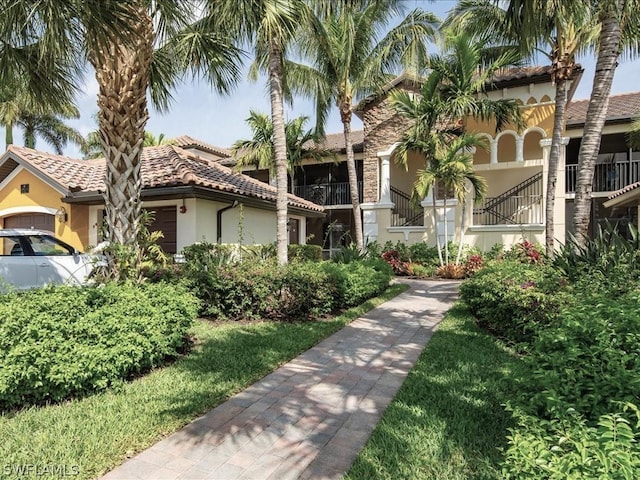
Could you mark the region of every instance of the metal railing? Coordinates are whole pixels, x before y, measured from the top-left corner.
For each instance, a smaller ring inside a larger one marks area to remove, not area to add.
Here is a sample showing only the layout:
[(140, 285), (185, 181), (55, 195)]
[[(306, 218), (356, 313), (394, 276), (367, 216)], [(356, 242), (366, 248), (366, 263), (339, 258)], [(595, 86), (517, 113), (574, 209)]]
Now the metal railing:
[(523, 224), (540, 224), (543, 222), (542, 201), (542, 194), (533, 194), (531, 195), (512, 195), (501, 200), (491, 208), (485, 208), (485, 205), (495, 202), (498, 197), (490, 197), (485, 199), (483, 204), (478, 205), (474, 210), (473, 215), (473, 225), (500, 225)]
[[(338, 205), (351, 205), (351, 190), (348, 182), (342, 183), (325, 183), (309, 185), (294, 186), (294, 194), (297, 196), (313, 202), (319, 205), (327, 206)], [(358, 181), (359, 198), (362, 202), (362, 181)]]
[(537, 224), (543, 222), (542, 207), (542, 172), (538, 172), (496, 197), (486, 197), (481, 204), (477, 204), (473, 212), (473, 225), (479, 225)]
[[(640, 181), (640, 160), (635, 160), (629, 161), (625, 160), (612, 163), (597, 164), (594, 171), (592, 192), (601, 192), (616, 191), (631, 183)], [(566, 193), (575, 193), (578, 173), (577, 164), (566, 165)]]
[(394, 206), (391, 217), (391, 226), (424, 226), (424, 208), (417, 206), (411, 201), (410, 195), (394, 187), (390, 187), (390, 197)]

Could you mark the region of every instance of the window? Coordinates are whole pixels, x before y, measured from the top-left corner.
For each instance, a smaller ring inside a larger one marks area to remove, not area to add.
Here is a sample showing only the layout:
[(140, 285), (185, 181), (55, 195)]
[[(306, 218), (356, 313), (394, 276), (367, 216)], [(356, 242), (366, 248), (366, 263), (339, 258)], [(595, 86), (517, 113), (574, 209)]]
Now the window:
[(45, 236), (28, 236), (32, 248), (35, 255), (40, 256), (48, 256), (71, 255), (73, 254), (73, 249), (51, 237)]
[(23, 256), (24, 252), (18, 237), (0, 237), (0, 250), (3, 256)]

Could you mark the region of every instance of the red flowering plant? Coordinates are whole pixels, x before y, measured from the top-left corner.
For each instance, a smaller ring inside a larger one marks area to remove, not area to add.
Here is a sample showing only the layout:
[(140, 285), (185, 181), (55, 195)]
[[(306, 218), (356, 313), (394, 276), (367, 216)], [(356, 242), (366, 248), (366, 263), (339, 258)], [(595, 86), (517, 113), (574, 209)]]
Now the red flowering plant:
[(532, 243), (527, 240), (523, 240), (512, 247), (505, 256), (505, 258), (528, 264), (534, 264), (538, 265), (544, 263), (545, 257), (539, 246)]
[(411, 274), (409, 262), (403, 261), (400, 254), (397, 250), (389, 250), (382, 253), (382, 257), (393, 269), (395, 275), (409, 275)]

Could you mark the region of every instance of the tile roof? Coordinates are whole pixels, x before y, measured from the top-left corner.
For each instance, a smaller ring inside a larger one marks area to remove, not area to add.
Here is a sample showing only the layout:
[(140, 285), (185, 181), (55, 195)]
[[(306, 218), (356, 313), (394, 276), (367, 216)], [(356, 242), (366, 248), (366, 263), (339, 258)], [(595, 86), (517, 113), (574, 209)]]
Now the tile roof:
[(191, 148), (195, 148), (205, 152), (211, 153), (218, 156), (223, 157), (230, 157), (232, 152), (228, 149), (216, 146), (200, 140), (194, 138), (187, 135), (182, 135), (174, 138), (171, 144), (176, 145), (182, 148), (186, 149)]
[[(141, 159), (141, 173), (143, 189), (177, 186), (198, 186), (216, 191), (252, 197), (272, 203), (276, 201), (277, 188), (232, 170), (216, 162), (200, 158), (196, 155), (175, 145), (144, 147)], [(104, 159), (86, 160), (79, 160), (12, 145), (8, 150), (40, 172), (71, 192), (96, 192), (104, 189), (105, 163)], [(289, 206), (317, 212), (324, 212), (323, 207), (288, 193)]]
[(636, 182), (631, 184), (630, 184), (617, 191), (612, 193), (608, 198), (608, 200), (609, 200), (613, 199), (638, 188), (640, 188), (640, 182)]
[[(636, 116), (640, 113), (640, 92), (627, 93), (614, 95), (609, 96), (609, 105), (607, 110), (606, 119), (607, 122), (614, 122), (617, 120), (627, 120)], [(567, 109), (567, 117), (566, 126), (579, 126), (585, 123), (589, 103), (589, 99), (584, 99), (571, 102)]]

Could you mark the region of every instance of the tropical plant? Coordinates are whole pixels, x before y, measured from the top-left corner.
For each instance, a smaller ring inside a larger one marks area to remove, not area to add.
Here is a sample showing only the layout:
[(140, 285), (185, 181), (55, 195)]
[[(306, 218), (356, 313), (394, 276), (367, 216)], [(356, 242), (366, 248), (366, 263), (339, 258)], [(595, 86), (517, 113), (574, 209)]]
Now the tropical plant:
[[(424, 81), (419, 96), (413, 96), (409, 92), (398, 90), (391, 93), (390, 100), (400, 115), (410, 120), (411, 125), (402, 137), (394, 153), (395, 160), (406, 168), (410, 152), (418, 152), (425, 157), (425, 168), (418, 171), (418, 177), (414, 185), (414, 201), (420, 201), (432, 192), (434, 223), (436, 230), (438, 224), (436, 202), (439, 187), (443, 189), (445, 215), (446, 211), (446, 196), (453, 194), (465, 206), (467, 181), (471, 184), (478, 199), (486, 193), (486, 184), (483, 178), (473, 173), (471, 147), (484, 146), (479, 136), (464, 132), (468, 116), (494, 122), (498, 131), (509, 123), (520, 125), (521, 121), (516, 102), (509, 100), (491, 100), (482, 95), (496, 71), (517, 62), (518, 54), (512, 49), (500, 51), (495, 59), (487, 59), (483, 42), (476, 42), (469, 36), (462, 34), (453, 34), (446, 40), (450, 51), (444, 55), (433, 55), (430, 61), (431, 72)], [(440, 237), (435, 235), (441, 266), (449, 262), (447, 245), (445, 245), (445, 258), (443, 258)], [(448, 241), (448, 234), (445, 221), (445, 237)], [(462, 253), (459, 249), (456, 264)], [(461, 235), (459, 246), (463, 244)]]
[[(236, 167), (239, 171), (246, 166), (254, 166), (260, 169), (269, 169), (270, 177), (274, 175), (276, 169), (274, 151), (273, 126), (270, 116), (251, 110), (250, 115), (246, 121), (253, 132), (253, 139), (238, 139), (231, 148), (236, 161)], [(334, 153), (319, 146), (323, 138), (314, 130), (304, 130), (304, 126), (309, 118), (305, 116), (301, 116), (285, 123), (285, 129), (287, 153), (287, 170), (293, 187), (295, 167), (301, 164), (304, 159), (313, 159), (319, 161), (329, 158), (336, 158)]]
[(562, 137), (565, 128), (569, 83), (574, 77), (576, 69), (576, 55), (590, 46), (599, 30), (597, 23), (593, 21), (591, 9), (583, 5), (581, 9), (566, 2), (516, 2), (505, 3), (492, 0), (463, 0), (451, 11), (445, 23), (488, 40), (519, 46), (522, 54), (528, 58), (537, 53), (541, 53), (550, 60), (552, 82), (555, 86), (555, 101), (554, 120), (547, 181), (547, 192), (545, 202), (545, 231), (547, 256), (552, 257), (554, 250), (554, 215), (556, 187), (559, 161), (563, 144)]
[[(123, 2), (104, 2), (69, 0), (64, 8), (47, 2), (11, 2), (4, 8), (0, 28), (0, 40), (4, 45), (21, 47), (35, 43), (39, 44), (43, 62), (67, 58), (52, 73), (64, 68), (62, 75), (72, 87), (79, 82), (79, 70), (86, 58), (93, 67), (98, 84), (98, 129), (107, 164), (104, 196), (109, 240), (113, 243), (136, 245), (141, 209), (140, 157), (147, 118), (147, 93), (152, 82), (151, 97), (158, 106), (166, 107), (170, 98), (168, 90), (187, 69), (197, 72), (204, 68), (212, 70), (206, 73), (209, 78), (220, 78), (237, 73), (238, 53), (222, 33), (227, 31), (220, 27), (218, 36), (211, 36), (201, 29), (186, 25), (192, 16), (191, 3), (168, 0), (149, 2), (138, 0)], [(3, 68), (27, 68), (22, 57), (12, 56)], [(221, 91), (226, 91), (232, 78), (215, 86)], [(38, 79), (29, 78), (29, 87), (37, 86)], [(154, 45), (163, 45), (155, 54)], [(49, 82), (41, 80), (44, 86)]]
[(65, 147), (70, 141), (82, 147), (84, 142), (82, 135), (76, 130), (64, 123), (65, 120), (79, 117), (79, 113), (71, 97), (63, 98), (58, 98), (56, 104), (44, 104), (30, 92), (24, 90), (25, 84), (18, 84), (0, 95), (0, 123), (5, 129), (5, 141), (7, 146), (14, 143), (14, 127), (20, 127), (24, 132), (24, 146), (35, 149), (37, 135), (53, 146), (56, 153), (61, 154)]
[(311, 65), (287, 65), (290, 86), (315, 97), (317, 122), (321, 129), (333, 104), (338, 107), (343, 127), (349, 183), (353, 208), (355, 239), (357, 247), (362, 249), (364, 243), (357, 176), (351, 135), (352, 105), (355, 99), (375, 91), (390, 81), (389, 73), (402, 64), (410, 66), (415, 70), (416, 66), (424, 64), (427, 42), (436, 36), (437, 17), (417, 9), (412, 11), (396, 26), (390, 29), (386, 35), (381, 36), (380, 32), (388, 27), (396, 17), (404, 12), (404, 2), (397, 0), (362, 0), (358, 1), (312, 2), (314, 13), (309, 26), (298, 44), (303, 58), (310, 61)]
[(286, 139), (283, 98), (286, 90), (284, 61), (286, 50), (292, 41), (299, 26), (304, 23), (304, 14), (305, 10), (302, 0), (251, 0), (240, 2), (233, 0), (208, 0), (206, 15), (217, 26), (222, 25), (235, 36), (239, 43), (252, 46), (255, 60), (253, 70), (256, 74), (258, 70), (267, 71), (271, 106), (277, 194), (276, 205), (277, 226), (276, 231), (277, 258), (280, 264), (287, 264), (287, 160)]
[(166, 138), (164, 133), (160, 133), (157, 137), (151, 132), (145, 131), (144, 136), (143, 147), (156, 146), (166, 145), (170, 145), (174, 143), (174, 140), (170, 138)]

